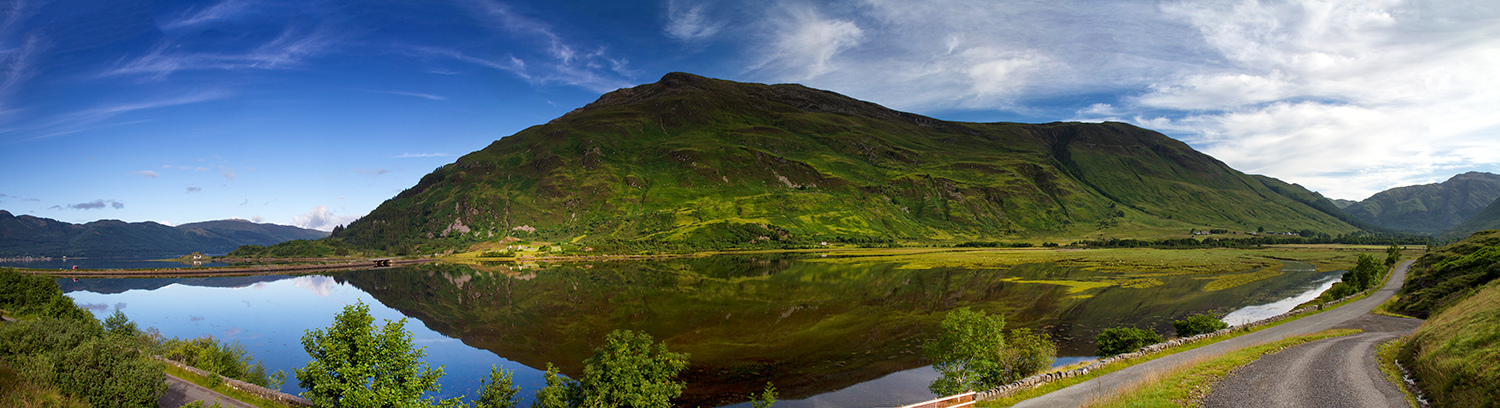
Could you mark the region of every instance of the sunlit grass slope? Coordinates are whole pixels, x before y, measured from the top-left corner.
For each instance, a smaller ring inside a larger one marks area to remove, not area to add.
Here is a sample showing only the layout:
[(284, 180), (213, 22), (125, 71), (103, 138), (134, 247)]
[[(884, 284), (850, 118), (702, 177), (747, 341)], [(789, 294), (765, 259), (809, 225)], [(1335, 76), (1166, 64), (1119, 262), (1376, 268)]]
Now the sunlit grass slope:
[(1243, 174), (1160, 133), (1121, 123), (962, 123), (941, 121), (802, 86), (737, 83), (674, 72), (657, 83), (619, 90), (557, 119), (501, 139), (432, 173), (336, 235), (360, 245), (388, 248), (438, 241), (459, 244), (508, 236), (580, 243), (694, 248), (771, 247), (824, 242), (864, 243), (957, 241), (995, 237), (1042, 239), (1057, 237), (1179, 236), (1194, 228), (1302, 230), (1341, 234), (1359, 229), (1327, 212), (1303, 202), (1326, 200), (1297, 186)]

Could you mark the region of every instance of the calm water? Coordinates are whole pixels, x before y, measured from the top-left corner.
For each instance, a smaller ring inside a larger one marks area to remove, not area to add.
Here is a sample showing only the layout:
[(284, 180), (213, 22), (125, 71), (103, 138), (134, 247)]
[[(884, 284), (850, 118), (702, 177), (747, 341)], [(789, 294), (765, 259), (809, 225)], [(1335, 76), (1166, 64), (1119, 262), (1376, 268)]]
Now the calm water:
[(1115, 286), (1073, 294), (1062, 286), (1024, 281), (1089, 277), (1101, 273), (1044, 265), (978, 270), (944, 268), (912, 269), (885, 263), (827, 262), (788, 258), (728, 256), (688, 260), (571, 264), (559, 266), (498, 264), (476, 267), (437, 265), (323, 275), (180, 279), (107, 279), (59, 280), (68, 294), (102, 318), (118, 308), (143, 327), (155, 327), (169, 337), (210, 336), (243, 344), (271, 370), (286, 370), (290, 378), (283, 391), (300, 392), (291, 371), (308, 362), (299, 340), (306, 330), (326, 327), (345, 305), (364, 301), (378, 320), (405, 318), (417, 344), (427, 348), (426, 362), (446, 369), (440, 398), (472, 394), (491, 365), (512, 370), (525, 398), (542, 385), (540, 368), (550, 361), (567, 373), (581, 372), (581, 362), (608, 331), (621, 328), (646, 331), (676, 351), (690, 353), (693, 366), (682, 376), (690, 384), (681, 404), (707, 406), (736, 404), (771, 380), (782, 393), (781, 407), (892, 406), (932, 398), (925, 385), (937, 375), (920, 359), (920, 343), (948, 310), (964, 305), (1006, 314), (1009, 327), (1029, 327), (1050, 334), (1060, 344), (1061, 364), (1092, 356), (1092, 336), (1102, 329), (1128, 323), (1170, 334), (1170, 321), (1197, 312), (1225, 313), (1304, 294), (1337, 274), (1290, 267), (1277, 277), (1215, 292), (1201, 291), (1211, 277), (1165, 276), (1157, 286), (1131, 288)]
[(225, 266), (229, 264), (218, 262), (213, 262), (196, 265), (170, 261), (161, 261), (162, 257), (151, 258), (68, 258), (55, 257), (48, 260), (20, 261), (14, 260), (0, 261), (0, 267), (7, 267), (37, 269), (71, 269), (75, 267), (79, 269), (130, 269), (204, 267)]

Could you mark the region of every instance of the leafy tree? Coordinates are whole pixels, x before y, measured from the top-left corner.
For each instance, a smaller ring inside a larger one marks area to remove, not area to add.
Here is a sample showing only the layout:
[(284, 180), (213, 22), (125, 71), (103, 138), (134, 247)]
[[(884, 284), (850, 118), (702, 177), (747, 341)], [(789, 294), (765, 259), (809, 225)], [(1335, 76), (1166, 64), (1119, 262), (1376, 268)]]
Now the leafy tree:
[(966, 307), (951, 310), (941, 322), (938, 337), (924, 344), (924, 354), (933, 364), (940, 376), (928, 386), (934, 394), (949, 395), (967, 391), (989, 388), (984, 378), (986, 374), (999, 370), (1000, 351), (1004, 346), (1003, 332), (1005, 321), (1003, 315), (989, 315), (982, 311), (973, 311)]
[(1219, 319), (1209, 315), (1202, 314), (1190, 316), (1181, 320), (1173, 321), (1173, 325), (1178, 337), (1189, 337), (1201, 334), (1210, 333), (1227, 328), (1228, 324)]
[(118, 308), (115, 312), (104, 321), (104, 328), (106, 332), (111, 335), (130, 336), (134, 336), (140, 333), (139, 329), (135, 323), (130, 321)]
[(1055, 359), (1058, 346), (1043, 334), (1034, 334), (1029, 328), (1011, 329), (1006, 343), (1000, 354), (1000, 362), (1003, 370), (995, 380), (993, 385), (1003, 385), (1022, 379), (1050, 368)]
[(951, 310), (941, 324), (938, 336), (924, 345), (924, 354), (942, 376), (929, 385), (929, 389), (936, 394), (947, 395), (973, 390), (987, 389), (1027, 377), (1050, 366), (1055, 357), (1056, 347), (1051, 341), (1026, 329), (1011, 330), (1009, 345), (1002, 331), (1005, 324), (1003, 315), (992, 315), (965, 307)]
[(442, 367), (432, 368), (420, 361), (426, 351), (412, 346), (411, 334), (404, 329), (405, 319), (393, 322), (389, 320), (377, 331), (367, 305), (361, 302), (345, 307), (326, 331), (319, 329), (308, 330), (301, 340), (304, 348), (312, 358), (306, 367), (294, 371), (301, 387), (307, 390), (303, 395), (319, 407), (415, 407), (432, 405), (432, 398), (422, 399), (423, 393), (439, 391), (437, 380), (443, 375)]
[(1119, 327), (1107, 329), (1096, 337), (1097, 355), (1101, 357), (1105, 357), (1132, 352), (1145, 346), (1157, 343), (1162, 341), (1159, 335), (1153, 331), (1143, 329)]
[(655, 344), (649, 334), (627, 330), (616, 330), (608, 335), (604, 345), (594, 350), (593, 356), (586, 360), (583, 374), (577, 381), (560, 377), (550, 364), (545, 375), (547, 386), (537, 391), (534, 407), (556, 408), (569, 407), (658, 407), (662, 408), (671, 407), (671, 400), (682, 393), (685, 385), (674, 378), (688, 365), (688, 354), (670, 352), (664, 344)]
[(1392, 243), (1386, 248), (1387, 256), (1384, 263), (1387, 268), (1393, 267), (1399, 262), (1401, 257), (1402, 247), (1396, 243)]
[(514, 408), (516, 404), (515, 397), (519, 391), (519, 387), (513, 386), (512, 373), (493, 366), (488, 381), (481, 379), (481, 386), (482, 390), (480, 395), (473, 405), (474, 408)]

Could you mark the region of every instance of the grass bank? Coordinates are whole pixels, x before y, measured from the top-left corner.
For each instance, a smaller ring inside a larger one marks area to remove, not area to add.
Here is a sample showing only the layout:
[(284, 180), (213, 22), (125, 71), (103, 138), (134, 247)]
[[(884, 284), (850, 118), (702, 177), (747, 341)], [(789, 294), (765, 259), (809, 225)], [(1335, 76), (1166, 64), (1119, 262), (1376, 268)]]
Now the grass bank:
[(166, 373), (243, 402), (262, 408), (289, 408), (290, 406), (256, 396), (227, 386), (224, 381), (201, 376), (169, 364), (163, 364)]
[(1412, 336), (1398, 358), (1413, 373), (1424, 393), (1438, 406), (1500, 406), (1500, 284), (1492, 283), (1466, 299), (1457, 303), (1431, 318)]

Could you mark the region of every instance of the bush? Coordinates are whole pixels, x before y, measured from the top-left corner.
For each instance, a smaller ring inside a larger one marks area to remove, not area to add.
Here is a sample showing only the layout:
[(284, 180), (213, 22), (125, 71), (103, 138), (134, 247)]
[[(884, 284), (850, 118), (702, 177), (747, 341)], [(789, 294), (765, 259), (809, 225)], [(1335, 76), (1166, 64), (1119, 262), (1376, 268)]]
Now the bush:
[(1209, 315), (1202, 314), (1191, 316), (1185, 319), (1174, 321), (1173, 325), (1178, 337), (1189, 337), (1201, 334), (1212, 333), (1227, 328), (1228, 324), (1219, 319)]
[(243, 346), (238, 343), (222, 343), (210, 336), (187, 340), (169, 339), (162, 346), (162, 355), (167, 358), (226, 377), (236, 379), (268, 388), (275, 389), (279, 388), (284, 377), (284, 373), (279, 371), (274, 375), (268, 375), (262, 363), (253, 360)]
[(1145, 346), (1161, 342), (1161, 337), (1153, 331), (1135, 328), (1110, 328), (1096, 336), (1097, 356), (1105, 357), (1132, 352)]
[(49, 385), (64, 395), (82, 400), (96, 407), (156, 406), (156, 398), (166, 389), (165, 378), (160, 364), (139, 351), (139, 345), (134, 338), (123, 336), (106, 336), (96, 321), (44, 318), (12, 324), (0, 325), (0, 360), (5, 360), (27, 382), (34, 385)]

